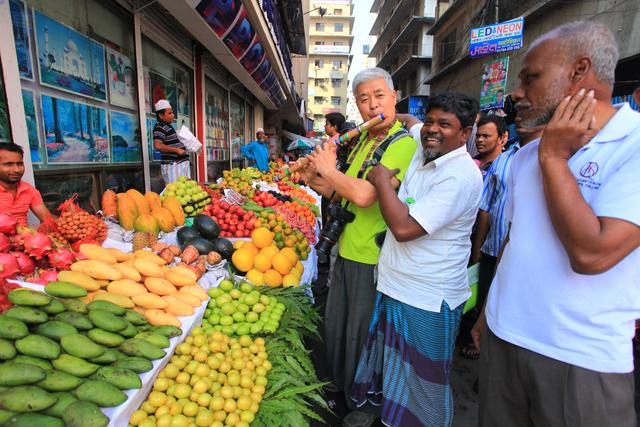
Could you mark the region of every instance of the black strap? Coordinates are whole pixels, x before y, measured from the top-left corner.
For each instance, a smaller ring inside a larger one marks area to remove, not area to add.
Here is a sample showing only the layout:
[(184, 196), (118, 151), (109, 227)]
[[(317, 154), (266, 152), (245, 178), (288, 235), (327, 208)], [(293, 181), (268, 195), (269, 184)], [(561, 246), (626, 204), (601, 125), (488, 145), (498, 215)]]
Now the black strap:
[(376, 149), (370, 159), (363, 162), (363, 165), (358, 173), (357, 178), (363, 179), (366, 171), (370, 166), (374, 166), (379, 163), (386, 150), (390, 145), (394, 143), (400, 139), (411, 135), (408, 131), (402, 128), (393, 134), (388, 136)]

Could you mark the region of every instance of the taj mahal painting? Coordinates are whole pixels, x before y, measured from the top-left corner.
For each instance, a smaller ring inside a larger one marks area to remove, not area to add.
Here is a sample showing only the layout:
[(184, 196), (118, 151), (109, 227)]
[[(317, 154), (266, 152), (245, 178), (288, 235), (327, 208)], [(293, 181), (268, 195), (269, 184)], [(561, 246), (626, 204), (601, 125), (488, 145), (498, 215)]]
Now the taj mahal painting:
[(38, 63), (41, 84), (99, 100), (106, 101), (105, 67), (104, 47), (95, 41), (39, 12), (34, 10), (34, 22)]

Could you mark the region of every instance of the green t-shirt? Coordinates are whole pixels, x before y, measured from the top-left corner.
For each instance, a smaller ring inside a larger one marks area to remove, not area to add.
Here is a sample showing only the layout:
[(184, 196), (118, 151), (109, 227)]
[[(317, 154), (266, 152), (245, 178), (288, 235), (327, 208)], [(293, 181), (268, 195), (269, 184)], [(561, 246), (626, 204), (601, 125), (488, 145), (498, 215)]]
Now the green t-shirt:
[[(379, 205), (377, 201), (370, 206), (365, 208), (358, 207), (351, 202), (347, 209), (355, 214), (355, 218), (353, 222), (346, 224), (339, 240), (339, 253), (341, 257), (349, 260), (366, 264), (377, 264), (380, 250), (375, 241), (376, 234), (385, 231), (387, 227), (380, 211)], [(408, 134), (387, 147), (380, 161), (387, 168), (401, 170), (395, 177), (402, 181), (416, 149), (418, 143)], [(346, 173), (347, 176), (356, 177), (363, 163), (369, 159), (369, 152), (375, 138), (372, 138), (361, 144)], [(387, 135), (391, 135), (402, 129), (402, 124), (397, 120)], [(360, 138), (369, 138), (366, 133)], [(365, 170), (365, 177), (371, 167)]]

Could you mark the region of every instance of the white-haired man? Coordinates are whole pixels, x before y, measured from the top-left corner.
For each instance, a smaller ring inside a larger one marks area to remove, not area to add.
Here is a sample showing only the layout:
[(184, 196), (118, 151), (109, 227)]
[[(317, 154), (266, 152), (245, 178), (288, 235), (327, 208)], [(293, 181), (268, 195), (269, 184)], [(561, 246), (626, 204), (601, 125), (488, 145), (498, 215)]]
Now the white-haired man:
[[(562, 25), (534, 41), (525, 56), (519, 76), (520, 84), (512, 96), (523, 126), (532, 127), (547, 123), (543, 135), (520, 150), (510, 167), (506, 214), (512, 224), (489, 294), (485, 311), (487, 328), (483, 331), (480, 370), (480, 425), (488, 427), (515, 426), (566, 426), (631, 427), (636, 425), (633, 397), (633, 359), (631, 345), (635, 320), (640, 310), (640, 146), (640, 115), (626, 104), (611, 106), (611, 98), (618, 52), (613, 34), (603, 24), (587, 21)], [(476, 339), (483, 329), (482, 316), (473, 331)]]
[[(386, 71), (378, 68), (369, 68), (358, 73), (353, 82), (355, 100), (361, 116), (366, 121), (384, 113), (384, 121), (362, 134), (347, 158), (348, 168), (344, 174), (336, 168), (336, 149), (328, 144), (317, 148), (310, 158), (309, 167), (304, 170), (305, 180), (318, 192), (337, 201), (354, 216), (352, 221), (346, 224), (339, 238), (339, 255), (334, 270), (326, 307), (326, 341), (328, 361), (334, 381), (338, 388), (346, 393), (350, 391), (361, 352), (365, 344), (376, 295), (375, 282), (375, 271), (386, 226), (376, 199), (376, 189), (366, 178), (372, 165), (378, 162), (390, 169), (400, 170), (391, 179), (393, 187), (398, 189), (418, 144), (395, 118), (396, 95), (391, 77)], [(353, 403), (347, 397), (347, 403), (353, 408)]]
[(190, 167), (189, 156), (183, 143), (179, 141), (177, 134), (172, 125), (175, 119), (175, 115), (171, 106), (167, 100), (161, 99), (154, 104), (157, 120), (153, 130), (154, 148), (162, 153), (161, 160), (161, 173), (165, 184), (175, 181), (181, 176), (190, 177)]

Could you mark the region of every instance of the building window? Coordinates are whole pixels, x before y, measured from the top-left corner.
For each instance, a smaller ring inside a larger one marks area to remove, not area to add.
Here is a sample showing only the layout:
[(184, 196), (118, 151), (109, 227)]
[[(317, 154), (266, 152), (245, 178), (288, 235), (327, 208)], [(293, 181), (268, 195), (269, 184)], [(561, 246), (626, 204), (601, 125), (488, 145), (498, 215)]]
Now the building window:
[(315, 67), (318, 68), (323, 68), (324, 66), (324, 60), (315, 60)]
[(340, 8), (336, 9), (333, 9), (333, 15), (340, 16), (342, 15), (342, 9)]
[(325, 79), (321, 78), (317, 79), (315, 79), (315, 87), (325, 86)]
[(343, 32), (344, 28), (344, 24), (342, 23), (335, 23), (334, 26), (334, 31), (337, 32)]
[(336, 41), (332, 43), (334, 44), (332, 45), (337, 46), (342, 46), (345, 44), (341, 41)]
[(324, 23), (316, 23), (315, 26), (315, 30), (319, 32), (323, 32), (324, 30)]
[(332, 96), (331, 99), (331, 101), (332, 105), (337, 106), (339, 106), (341, 103), (341, 97)]
[(318, 96), (314, 96), (314, 103), (317, 104), (323, 104), (324, 102), (324, 97)]
[(441, 62), (443, 66), (455, 56), (456, 44), (456, 30), (454, 29), (446, 36), (444, 38), (441, 49)]
[(370, 52), (370, 46), (367, 44), (366, 44), (362, 46), (363, 50), (363, 54), (368, 55)]
[(342, 67), (342, 61), (340, 60), (334, 60), (333, 63), (333, 69), (336, 70), (340, 70)]
[(325, 44), (324, 41), (315, 41), (315, 45), (318, 46), (324, 45)]
[(331, 86), (335, 88), (336, 87), (340, 87), (341, 85), (342, 79), (336, 78), (332, 78), (331, 81)]

